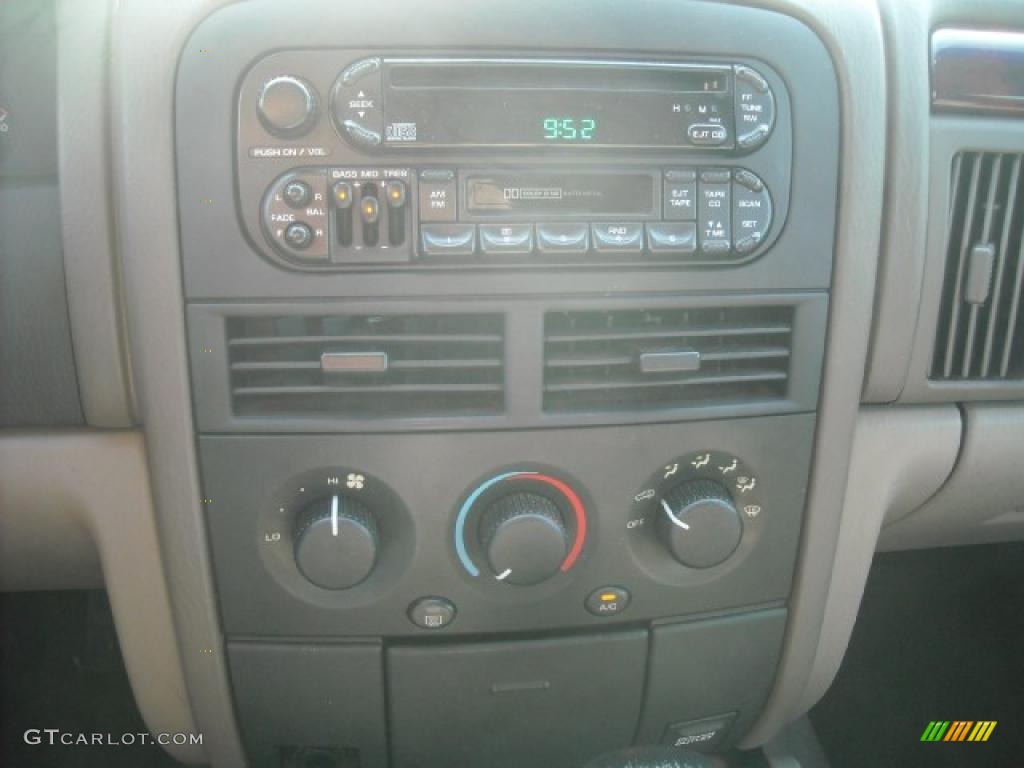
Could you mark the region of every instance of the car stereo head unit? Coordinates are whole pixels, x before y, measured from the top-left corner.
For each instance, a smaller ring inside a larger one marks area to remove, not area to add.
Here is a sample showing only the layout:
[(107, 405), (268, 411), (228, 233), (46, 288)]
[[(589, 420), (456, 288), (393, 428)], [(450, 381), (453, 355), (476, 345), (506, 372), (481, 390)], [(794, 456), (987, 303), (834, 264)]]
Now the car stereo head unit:
[(337, 78), (331, 98), (332, 113), (339, 132), (353, 145), (365, 149), (546, 147), (684, 149), (747, 151), (763, 144), (774, 127), (775, 98), (765, 78), (748, 66), (724, 64), (511, 58), (404, 58), (366, 57), (349, 64)]
[(253, 243), (276, 265), (303, 270), (381, 270), (673, 266), (692, 268), (736, 266), (758, 258), (778, 235), (787, 215), (792, 136), (788, 93), (777, 73), (761, 61), (733, 59), (622, 60), (513, 54), (348, 51), (310, 50), (276, 52), (254, 63), (239, 88), (237, 149), (239, 205)]

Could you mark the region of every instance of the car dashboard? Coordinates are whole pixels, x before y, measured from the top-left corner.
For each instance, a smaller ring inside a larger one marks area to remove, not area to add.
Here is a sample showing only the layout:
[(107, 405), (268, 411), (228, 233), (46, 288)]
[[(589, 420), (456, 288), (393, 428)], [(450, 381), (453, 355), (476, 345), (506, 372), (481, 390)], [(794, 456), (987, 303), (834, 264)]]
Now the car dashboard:
[[(988, 2), (973, 15), (949, 3), (655, 0), (631, 5), (587, 2), (360, 6), (330, 2), (57, 3), (52, 50), (33, 55), (58, 62), (48, 95), (10, 89), (10, 135), (0, 134), (8, 225), (5, 301), (41, 341), (10, 335), (3, 354), (47, 383), (13, 380), (0, 393), (6, 590), (106, 586), (139, 708), (152, 730), (204, 732), (203, 747), (170, 747), (178, 759), (217, 765), (468, 766), (569, 768), (630, 744), (722, 750), (762, 746), (824, 695), (844, 655), (874, 551), (1022, 538), (1013, 452), (1019, 451), (1024, 343), (1019, 327), (1024, 144), (1013, 108), (1021, 38), (970, 31), (1009, 23), (1012, 3)], [(1018, 53), (1005, 67), (1006, 94), (977, 94), (974, 56), (992, 46)], [(50, 98), (56, 136), (24, 136), (29, 103)], [(59, 226), (17, 227), (17, 218), (59, 210)], [(47, 488), (43, 469), (55, 458), (68, 469)], [(43, 159), (26, 194), (24, 158)]]

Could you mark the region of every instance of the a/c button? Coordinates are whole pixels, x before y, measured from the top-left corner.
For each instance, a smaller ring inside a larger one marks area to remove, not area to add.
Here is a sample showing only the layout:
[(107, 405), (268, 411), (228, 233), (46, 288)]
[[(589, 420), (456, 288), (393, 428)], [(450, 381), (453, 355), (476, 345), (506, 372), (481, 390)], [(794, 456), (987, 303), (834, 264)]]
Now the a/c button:
[(613, 587), (603, 587), (593, 591), (586, 599), (585, 606), (589, 612), (597, 616), (612, 616), (623, 612), (630, 603), (630, 593), (624, 588), (612, 586)]

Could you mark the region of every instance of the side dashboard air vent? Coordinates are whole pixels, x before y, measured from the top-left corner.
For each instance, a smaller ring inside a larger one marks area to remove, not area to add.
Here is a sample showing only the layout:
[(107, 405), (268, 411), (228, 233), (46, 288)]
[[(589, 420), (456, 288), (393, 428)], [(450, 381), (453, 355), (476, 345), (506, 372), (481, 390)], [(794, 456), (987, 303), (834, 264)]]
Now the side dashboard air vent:
[(544, 408), (550, 412), (583, 411), (649, 410), (779, 400), (787, 397), (793, 329), (794, 309), (788, 306), (738, 306), (732, 307), (548, 312), (545, 317)]
[(1024, 172), (1021, 154), (963, 152), (954, 157), (944, 282), (931, 375), (931, 379), (968, 381), (975, 380), (1011, 380), (1024, 378), (1024, 344), (1020, 330), (1024, 253), (1022, 249), (1022, 230), (1024, 226)]
[(499, 413), (504, 409), (504, 317), (499, 314), (418, 314), (368, 315), (312, 315), (229, 317), (226, 322), (232, 408), (237, 417), (336, 417), (354, 419), (484, 415)]

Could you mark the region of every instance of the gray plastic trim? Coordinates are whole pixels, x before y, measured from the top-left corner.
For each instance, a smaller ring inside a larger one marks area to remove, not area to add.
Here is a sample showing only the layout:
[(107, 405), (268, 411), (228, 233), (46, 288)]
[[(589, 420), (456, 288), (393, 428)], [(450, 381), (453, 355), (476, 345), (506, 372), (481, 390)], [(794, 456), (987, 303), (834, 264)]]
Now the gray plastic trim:
[(823, 388), (806, 520), (782, 659), (773, 692), (762, 715), (742, 744), (748, 747), (760, 745), (804, 711), (805, 691), (811, 678), (825, 614), (843, 514), (857, 514), (843, 508), (852, 442), (864, 377), (875, 285), (884, 180), (886, 127), (884, 110), (877, 105), (886, 103), (883, 35), (876, 5), (858, 0), (845, 0), (824, 4), (811, 0), (785, 0), (771, 5), (800, 19), (819, 35), (829, 50), (838, 74), (842, 113), (840, 197), (830, 321)]
[[(143, 439), (139, 432), (42, 431), (38, 432), (8, 432), (0, 436), (0, 589), (86, 588), (106, 585), (123, 657), (137, 705), (151, 733), (196, 733), (189, 705), (177, 647), (155, 525)], [(169, 745), (165, 748), (180, 761), (197, 762), (203, 759), (201, 746)]]
[(213, 0), (183, 0), (173, 3), (154, 3), (147, 0), (122, 0), (114, 16), (111, 65), (112, 97), (111, 130), (116, 209), (134, 372), (148, 452), (160, 540), (188, 695), (197, 727), (203, 733), (205, 758), (216, 766), (243, 766), (245, 761), (232, 707), (222, 636), (220, 632), (202, 514), (191, 417), (178, 236), (173, 137), (173, 85), (178, 56), (189, 33), (202, 16), (224, 3)]
[(806, 716), (788, 725), (770, 742), (764, 745), (764, 754), (770, 768), (828, 768), (829, 764), (810, 720)]
[(949, 476), (957, 459), (961, 433), (960, 413), (954, 405), (925, 407), (865, 407), (858, 415), (841, 526), (819, 641), (801, 704), (803, 710), (809, 709), (821, 698), (833, 681), (849, 642), (883, 521), (896, 518), (917, 508), (938, 490)]
[(87, 424), (98, 427), (119, 428), (132, 426), (135, 421), (131, 374), (128, 366), (125, 318), (122, 309), (120, 268), (115, 256), (109, 154), (108, 70), (111, 0), (58, 0), (58, 134), (61, 217), (66, 288), (80, 398)]
[(880, 532), (879, 549), (890, 550), (983, 543), (1024, 539), (1024, 476), (1021, 472), (1021, 457), (1024, 453), (1024, 407), (994, 404), (970, 404), (963, 407), (964, 423), (964, 441), (955, 470), (943, 488), (921, 508), (901, 518), (895, 518)]
[[(927, 189), (930, 92), (925, 45), (928, 35), (928, 27), (921, 2), (896, 1), (879, 3), (883, 19), (889, 85), (887, 147), (888, 151), (884, 205), (884, 226), (876, 296), (876, 310), (873, 322), (871, 348), (863, 396), (865, 402), (893, 402), (899, 397), (906, 377), (917, 318), (916, 313), (925, 266), (925, 245), (928, 198), (922, 191)], [(907, 44), (909, 39), (921, 41), (921, 45)]]

